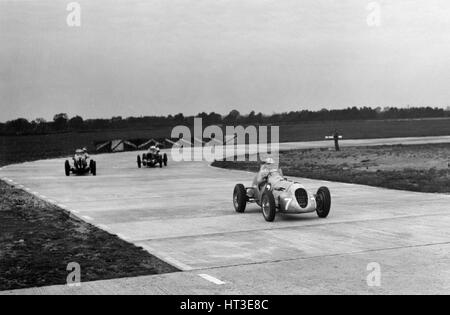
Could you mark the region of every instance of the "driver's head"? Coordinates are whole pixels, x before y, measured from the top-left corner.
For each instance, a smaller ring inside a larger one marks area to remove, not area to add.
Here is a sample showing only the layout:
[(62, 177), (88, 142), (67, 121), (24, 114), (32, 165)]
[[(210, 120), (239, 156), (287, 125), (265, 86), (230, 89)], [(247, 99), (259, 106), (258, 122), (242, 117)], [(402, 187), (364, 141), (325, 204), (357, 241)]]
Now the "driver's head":
[(87, 151), (88, 151), (86, 147), (85, 147), (82, 149), (83, 153), (87, 153)]

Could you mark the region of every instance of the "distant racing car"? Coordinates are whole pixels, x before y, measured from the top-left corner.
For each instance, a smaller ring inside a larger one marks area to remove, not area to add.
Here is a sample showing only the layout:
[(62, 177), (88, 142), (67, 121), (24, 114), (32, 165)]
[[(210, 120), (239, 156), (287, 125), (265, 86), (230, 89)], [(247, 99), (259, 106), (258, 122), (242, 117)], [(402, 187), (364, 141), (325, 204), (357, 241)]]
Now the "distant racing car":
[(331, 207), (331, 195), (328, 187), (322, 187), (314, 194), (308, 192), (304, 186), (297, 182), (289, 180), (283, 177), (278, 170), (271, 170), (265, 175), (260, 183), (254, 182), (253, 187), (246, 187), (241, 184), (237, 184), (234, 189), (233, 198), (233, 202), (236, 212), (242, 213), (246, 210), (247, 203), (257, 203), (262, 209), (263, 215), (266, 221), (273, 222), (277, 212), (287, 214), (301, 214), (315, 212), (321, 218), (326, 218), (329, 214)]
[(90, 158), (88, 154), (86, 149), (80, 149), (76, 151), (74, 156), (72, 159), (72, 166), (68, 159), (65, 162), (65, 172), (66, 176), (70, 176), (71, 174), (80, 175), (92, 174), (93, 176), (97, 176), (97, 168), (96, 161)]
[(142, 168), (142, 166), (147, 167), (155, 167), (159, 165), (161, 169), (163, 166), (167, 166), (168, 164), (168, 157), (166, 153), (162, 154), (161, 155), (160, 150), (158, 147), (152, 146), (147, 153), (142, 154), (142, 158), (139, 154), (137, 157), (137, 162), (138, 168)]

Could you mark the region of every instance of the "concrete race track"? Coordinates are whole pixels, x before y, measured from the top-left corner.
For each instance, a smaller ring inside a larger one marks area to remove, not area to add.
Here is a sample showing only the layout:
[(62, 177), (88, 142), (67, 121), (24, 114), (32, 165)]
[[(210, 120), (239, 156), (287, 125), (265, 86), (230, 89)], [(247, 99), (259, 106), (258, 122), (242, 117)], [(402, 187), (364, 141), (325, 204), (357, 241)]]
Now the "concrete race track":
[[(389, 190), (356, 185), (298, 179), (314, 192), (321, 186), (329, 186), (333, 196), (332, 212), (328, 219), (321, 220), (314, 214), (298, 216), (278, 216), (274, 223), (266, 223), (257, 206), (250, 206), (245, 214), (235, 214), (232, 203), (232, 191), (236, 183), (249, 184), (253, 175), (245, 172), (233, 171), (212, 168), (205, 162), (170, 163), (168, 168), (140, 169), (136, 167), (136, 152), (97, 156), (98, 177), (64, 177), (63, 159), (48, 160), (9, 166), (0, 170), (0, 177), (64, 208), (81, 218), (128, 241), (136, 244), (184, 271), (172, 274), (85, 283), (79, 288), (60, 286), (3, 293), (68, 293), (231, 294), (348, 294), (352, 293), (389, 294), (437, 294), (450, 293), (450, 195), (427, 194)], [(374, 262), (381, 266), (381, 287), (368, 287), (368, 265)], [(449, 142), (449, 137), (414, 140), (402, 139), (369, 141), (374, 144)], [(330, 141), (281, 145), (282, 149), (330, 146)], [(368, 141), (344, 141), (343, 145), (365, 145)]]

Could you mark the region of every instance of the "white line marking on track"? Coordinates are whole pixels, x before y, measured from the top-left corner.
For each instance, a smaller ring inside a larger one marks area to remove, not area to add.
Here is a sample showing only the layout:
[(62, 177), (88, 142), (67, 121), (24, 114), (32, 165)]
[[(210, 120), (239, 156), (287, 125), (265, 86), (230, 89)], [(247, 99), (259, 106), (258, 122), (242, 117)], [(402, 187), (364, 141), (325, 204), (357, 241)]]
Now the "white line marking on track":
[(150, 246), (146, 245), (147, 244), (138, 243), (137, 246), (141, 246), (143, 248), (151, 254), (166, 262), (179, 269), (183, 271), (190, 271), (194, 269), (190, 266), (179, 261), (165, 254), (166, 253), (159, 252)]
[(97, 227), (103, 230), (108, 230), (108, 227), (106, 225), (102, 224), (98, 224)]
[(170, 264), (183, 271), (189, 271), (194, 269), (192, 267), (177, 260), (171, 257), (162, 255), (160, 257), (158, 254), (158, 257)]
[(199, 274), (200, 277), (204, 279), (217, 285), (222, 285), (226, 284), (226, 283), (214, 277), (207, 274)]
[(128, 241), (129, 241), (129, 238), (128, 238), (122, 234), (118, 233), (116, 235), (123, 240)]

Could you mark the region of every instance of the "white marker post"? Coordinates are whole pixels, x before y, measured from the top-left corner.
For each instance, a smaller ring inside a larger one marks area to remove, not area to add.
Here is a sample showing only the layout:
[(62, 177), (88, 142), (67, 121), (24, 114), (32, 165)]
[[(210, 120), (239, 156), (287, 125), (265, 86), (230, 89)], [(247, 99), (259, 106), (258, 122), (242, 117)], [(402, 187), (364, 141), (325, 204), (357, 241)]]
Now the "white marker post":
[(335, 132), (332, 136), (326, 136), (325, 139), (328, 140), (334, 140), (335, 144), (335, 149), (336, 151), (340, 151), (339, 140), (343, 139), (343, 136), (341, 135), (336, 131)]

